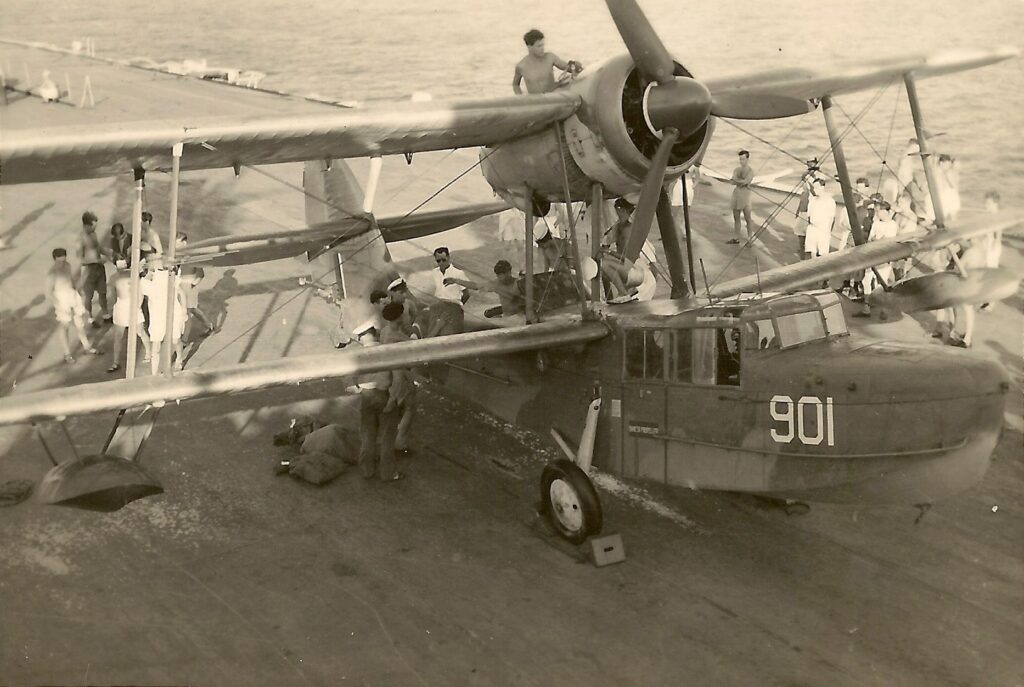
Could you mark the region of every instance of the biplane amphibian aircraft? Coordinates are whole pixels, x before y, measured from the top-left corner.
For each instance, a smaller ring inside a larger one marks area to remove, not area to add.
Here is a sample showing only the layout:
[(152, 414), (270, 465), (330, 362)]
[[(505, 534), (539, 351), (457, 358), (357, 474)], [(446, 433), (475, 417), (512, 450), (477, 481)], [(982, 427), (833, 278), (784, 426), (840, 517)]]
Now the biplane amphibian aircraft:
[[(133, 87), (174, 79), (196, 98), (120, 110), (121, 102), (53, 110), (45, 128), (32, 118), (38, 100), (9, 98), (0, 148), (4, 185), (135, 174), (133, 281), (138, 282), (141, 194), (146, 173), (171, 171), (174, 185), (168, 258), (173, 263), (238, 264), (305, 254), (313, 277), (337, 296), (349, 332), (367, 317), (367, 294), (397, 278), (386, 241), (430, 234), (506, 207), (501, 203), (430, 215), (378, 220), (372, 212), (382, 156), (480, 146), (481, 172), (499, 196), (531, 217), (551, 202), (586, 202), (594, 238), (604, 233), (603, 200), (640, 193), (622, 257), (628, 266), (637, 260), (656, 218), (672, 287), (672, 298), (608, 306), (601, 297), (600, 280), (584, 272), (583, 241), (572, 224), (565, 277), (573, 297), (545, 310), (535, 297), (554, 273), (524, 277), (525, 315), (486, 320), (467, 316), (464, 332), (440, 337), (248, 364), (134, 378), (14, 395), (0, 400), (0, 423), (34, 423), (89, 413), (117, 413), (119, 420), (102, 455), (59, 465), (48, 478), (51, 501), (109, 510), (160, 488), (132, 460), (140, 445), (126, 439), (133, 421), (166, 403), (417, 365), (448, 366), (436, 377), (511, 422), (551, 437), (569, 457), (546, 466), (540, 483), (543, 506), (558, 533), (576, 543), (601, 531), (601, 506), (588, 474), (592, 465), (613, 473), (691, 488), (739, 491), (786, 499), (864, 504), (926, 504), (964, 489), (982, 478), (1001, 430), (1009, 378), (998, 364), (948, 348), (867, 339), (848, 332), (840, 297), (819, 285), (827, 278), (928, 252), (1019, 223), (1007, 214), (969, 218), (947, 227), (935, 186), (915, 81), (989, 65), (1017, 55), (1014, 49), (987, 49), (868, 61), (831, 72), (790, 68), (702, 82), (672, 57), (634, 0), (605, 0), (628, 52), (590, 67), (553, 92), (516, 97), (349, 108), (251, 89), (231, 91), (231, 107), (218, 107), (218, 93), (233, 87), (112, 64), (108, 68)], [(704, 155), (718, 118), (763, 119), (804, 115), (821, 107), (856, 246), (821, 258), (695, 289), (693, 267), (664, 189)], [(830, 116), (834, 97), (895, 83), (905, 83), (935, 210), (935, 222), (912, 234), (864, 244), (838, 132)], [(207, 241), (182, 255), (173, 255), (177, 187), (180, 171), (306, 161), (307, 231)], [(942, 307), (999, 296), (981, 288), (920, 296), (919, 307)], [(371, 159), (365, 194), (344, 160), (357, 156)], [(599, 240), (593, 240), (591, 258), (600, 261)]]

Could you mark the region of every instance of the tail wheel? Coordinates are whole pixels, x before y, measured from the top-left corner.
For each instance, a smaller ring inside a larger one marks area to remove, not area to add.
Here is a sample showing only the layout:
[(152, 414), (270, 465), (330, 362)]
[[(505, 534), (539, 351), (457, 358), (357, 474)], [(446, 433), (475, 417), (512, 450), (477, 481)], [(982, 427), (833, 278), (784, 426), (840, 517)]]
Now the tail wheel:
[(541, 481), (541, 495), (543, 511), (559, 535), (574, 544), (580, 544), (589, 537), (600, 533), (602, 526), (602, 511), (599, 498), (593, 485), (586, 473), (570, 460), (562, 459), (547, 465), (543, 471)]

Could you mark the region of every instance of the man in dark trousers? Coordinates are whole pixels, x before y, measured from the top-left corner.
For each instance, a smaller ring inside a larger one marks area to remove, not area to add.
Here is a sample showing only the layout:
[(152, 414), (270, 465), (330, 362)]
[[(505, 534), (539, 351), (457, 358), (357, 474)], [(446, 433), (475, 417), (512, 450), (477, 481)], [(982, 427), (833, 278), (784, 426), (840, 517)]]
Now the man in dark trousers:
[[(376, 476), (383, 482), (396, 482), (405, 476), (396, 469), (395, 443), (400, 415), (400, 387), (395, 384), (396, 375), (388, 370), (366, 374), (359, 383), (360, 397), (361, 444), (358, 463), (362, 476), (367, 480)], [(374, 320), (368, 320), (356, 328), (354, 332), (360, 345), (366, 347), (378, 346), (378, 337)]]

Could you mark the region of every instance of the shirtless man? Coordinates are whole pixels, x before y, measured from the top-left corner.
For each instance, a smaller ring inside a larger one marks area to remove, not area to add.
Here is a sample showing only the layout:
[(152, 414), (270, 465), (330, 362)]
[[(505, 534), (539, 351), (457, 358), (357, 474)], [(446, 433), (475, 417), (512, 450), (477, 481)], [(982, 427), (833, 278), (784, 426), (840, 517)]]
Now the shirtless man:
[(545, 51), (544, 33), (536, 29), (532, 29), (525, 34), (523, 38), (529, 53), (516, 65), (513, 82), (513, 90), (518, 95), (522, 95), (521, 82), (525, 79), (527, 92), (531, 94), (543, 93), (553, 91), (559, 84), (553, 76), (552, 69), (555, 68), (574, 76), (582, 71), (582, 65), (573, 60), (566, 62), (554, 54)]
[(97, 220), (96, 215), (89, 210), (82, 214), (82, 231), (78, 250), (78, 254), (81, 264), (79, 284), (87, 314), (91, 315), (92, 303), (94, 296), (98, 298), (102, 314), (92, 321), (92, 326), (98, 329), (101, 325), (101, 321), (109, 321), (111, 317), (107, 300), (107, 288), (104, 251), (101, 247), (95, 232)]
[(74, 363), (71, 353), (69, 338), (73, 324), (84, 351), (96, 355), (101, 352), (90, 344), (84, 332), (84, 322), (87, 312), (80, 293), (75, 287), (70, 266), (67, 261), (67, 251), (63, 248), (57, 248), (52, 251), (53, 264), (47, 274), (45, 293), (54, 308), (56, 319), (60, 329), (59, 338), (64, 351), (64, 362)]
[(494, 293), (498, 296), (501, 305), (485, 310), (484, 316), (490, 318), (508, 316), (524, 312), (525, 308), (524, 296), (520, 293), (516, 280), (512, 275), (512, 266), (507, 260), (500, 260), (495, 263), (493, 270), (496, 276), (494, 280), (481, 284), (468, 280), (453, 278), (454, 282), (468, 289)]
[[(739, 165), (734, 170), (731, 180), (735, 186), (732, 193), (731, 206), (733, 214), (735, 237), (725, 242), (729, 244), (737, 244), (744, 243), (753, 235), (752, 220), (752, 198), (750, 186), (753, 180), (754, 174), (753, 168), (749, 165), (750, 153), (746, 150), (739, 150), (738, 155)], [(741, 216), (746, 224), (746, 235), (741, 229)]]

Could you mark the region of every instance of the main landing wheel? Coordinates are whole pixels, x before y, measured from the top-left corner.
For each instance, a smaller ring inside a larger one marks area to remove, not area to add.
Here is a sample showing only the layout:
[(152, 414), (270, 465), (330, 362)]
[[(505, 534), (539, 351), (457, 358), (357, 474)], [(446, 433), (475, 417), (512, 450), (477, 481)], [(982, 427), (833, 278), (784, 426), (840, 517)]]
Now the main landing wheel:
[(543, 511), (559, 535), (573, 544), (579, 544), (585, 541), (587, 537), (599, 534), (602, 528), (602, 512), (600, 501), (592, 483), (586, 473), (575, 464), (567, 459), (562, 459), (544, 466), (540, 485)]

